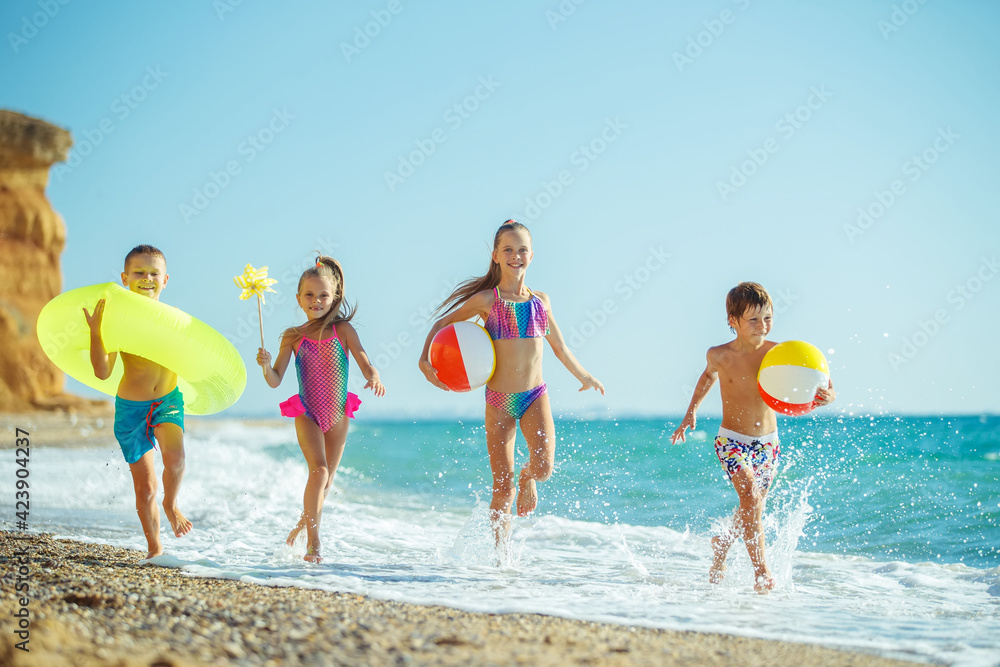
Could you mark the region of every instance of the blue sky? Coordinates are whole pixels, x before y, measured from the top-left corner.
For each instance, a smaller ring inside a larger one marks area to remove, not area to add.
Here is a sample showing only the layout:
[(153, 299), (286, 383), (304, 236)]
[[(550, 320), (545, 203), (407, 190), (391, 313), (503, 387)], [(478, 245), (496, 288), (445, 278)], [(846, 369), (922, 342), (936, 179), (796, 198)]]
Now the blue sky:
[[(292, 374), (277, 391), (267, 388), (253, 362), (258, 340), (256, 310), (231, 282), (248, 261), (280, 281), (263, 320), (272, 351), (282, 330), (303, 320), (292, 299), (297, 277), (317, 248), (340, 259), (346, 269), (348, 297), (360, 305), (356, 326), (389, 391), (384, 399), (366, 398), (360, 416), (481, 415), (482, 394), (444, 394), (426, 383), (415, 364), (432, 309), (456, 282), (486, 270), (493, 231), (508, 217), (532, 228), (535, 254), (527, 283), (552, 297), (555, 316), (583, 364), (607, 385), (608, 396), (586, 395), (550, 353), (545, 362), (555, 413), (566, 416), (682, 413), (709, 346), (730, 340), (723, 306), (726, 291), (741, 280), (756, 280), (770, 289), (778, 308), (772, 339), (806, 339), (826, 351), (840, 398), (826, 413), (995, 413), (998, 409), (996, 332), (1000, 325), (1000, 232), (996, 223), (1000, 46), (993, 35), (1000, 13), (995, 3), (846, 2), (821, 4), (747, 0), (698, 3), (496, 2), (440, 5), (403, 0), (351, 3), (94, 3), (6, 2), (0, 10), (0, 106), (43, 118), (72, 131), (76, 143), (70, 163), (54, 167), (47, 194), (69, 229), (62, 261), (65, 288), (118, 279), (123, 255), (136, 243), (154, 243), (166, 253), (171, 278), (162, 299), (202, 319), (234, 340), (250, 367), (248, 389), (231, 414), (277, 414), (277, 403), (296, 391)], [(717, 389), (702, 413), (719, 411)]]

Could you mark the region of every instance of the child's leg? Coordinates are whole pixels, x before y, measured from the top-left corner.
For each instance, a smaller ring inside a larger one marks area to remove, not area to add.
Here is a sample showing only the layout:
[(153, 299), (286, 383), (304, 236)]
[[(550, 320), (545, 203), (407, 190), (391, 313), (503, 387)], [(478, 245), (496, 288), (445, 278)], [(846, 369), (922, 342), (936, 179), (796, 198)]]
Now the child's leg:
[(493, 481), (490, 515), (498, 546), (509, 532), (509, 515), (514, 496), (513, 478), (514, 460), (514, 444), (516, 432), (516, 420), (504, 411), (487, 403), (485, 417), (485, 425), (489, 458)]
[[(348, 429), (348, 418), (344, 417), (335, 424), (324, 436), (324, 445), (327, 468), (329, 472), (326, 484), (324, 488), (317, 518), (317, 526), (321, 521), (322, 509), (329, 492), (344, 451)], [(292, 547), (302, 530), (306, 528), (307, 523), (304, 511), (298, 522), (286, 538), (286, 543)], [(315, 554), (318, 555), (318, 546)]]
[(752, 469), (745, 467), (730, 476), (739, 499), (739, 506), (736, 513), (738, 520), (735, 526), (736, 532), (742, 536), (746, 545), (749, 557), (754, 569), (755, 577), (755, 591), (766, 592), (774, 587), (773, 578), (765, 562), (765, 544), (762, 518), (766, 493), (755, 481)]
[(305, 415), (299, 415), (295, 419), (297, 437), (309, 470), (309, 475), (303, 497), (303, 513), (299, 523), (304, 523), (307, 534), (307, 552), (304, 559), (313, 562), (318, 562), (320, 549), (319, 526), (322, 507), (330, 474), (326, 458), (326, 446), (324, 434), (313, 420)]
[(712, 537), (711, 542), (713, 557), (713, 561), (710, 567), (709, 579), (710, 583), (721, 583), (724, 579), (726, 571), (726, 560), (729, 550), (737, 537), (739, 521), (739, 505), (737, 505), (730, 523), (730, 528), (721, 534)]
[(532, 403), (521, 418), (520, 427), (528, 446), (529, 454), (528, 463), (522, 467), (519, 477), (517, 501), (517, 516), (525, 516), (536, 509), (538, 500), (536, 482), (546, 481), (552, 475), (555, 443), (554, 432), (554, 424), (548, 394), (543, 394)]
[(159, 535), (160, 523), (159, 510), (156, 505), (157, 489), (157, 482), (154, 463), (155, 459), (153, 450), (149, 450), (135, 463), (130, 464), (130, 470), (132, 477), (136, 501), (136, 508), (147, 542), (148, 548), (147, 559), (164, 553)]
[(337, 470), (341, 461), (345, 448), (348, 430), (349, 418), (344, 416), (324, 435), (325, 452), (329, 474), (326, 486), (324, 490), (324, 500), (328, 495), (331, 487)]
[(192, 528), (192, 524), (180, 511), (177, 506), (177, 497), (185, 469), (185, 455), (183, 447), (183, 430), (177, 424), (169, 423), (162, 423), (154, 427), (154, 434), (162, 453), (164, 468), (163, 476), (164, 492), (163, 508), (176, 537), (180, 537), (188, 533)]
[[(726, 559), (730, 548), (742, 533), (740, 514), (740, 505), (737, 505), (732, 516), (729, 529), (722, 533), (711, 538), (711, 543), (713, 554), (713, 560), (710, 570), (709, 583), (721, 583), (724, 579), (726, 571)], [(766, 489), (763, 494), (766, 498)]]

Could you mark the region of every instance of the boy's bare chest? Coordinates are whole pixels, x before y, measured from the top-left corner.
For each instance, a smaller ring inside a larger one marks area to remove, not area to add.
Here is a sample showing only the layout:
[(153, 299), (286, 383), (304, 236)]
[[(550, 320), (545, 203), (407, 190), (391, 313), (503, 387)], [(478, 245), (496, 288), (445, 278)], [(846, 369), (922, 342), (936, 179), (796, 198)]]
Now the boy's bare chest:
[(726, 363), (721, 364), (719, 368), (719, 376), (722, 386), (738, 387), (749, 386), (756, 387), (757, 381), (757, 376), (760, 365), (760, 360), (755, 357), (740, 357), (731, 359)]

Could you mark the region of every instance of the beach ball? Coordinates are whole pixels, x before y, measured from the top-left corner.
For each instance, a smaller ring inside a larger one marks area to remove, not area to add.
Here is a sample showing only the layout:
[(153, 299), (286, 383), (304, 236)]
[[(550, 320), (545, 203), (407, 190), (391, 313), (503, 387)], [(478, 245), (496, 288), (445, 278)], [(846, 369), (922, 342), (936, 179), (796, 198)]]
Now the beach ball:
[(492, 375), (495, 368), (495, 353), (492, 341), (485, 329), (475, 322), (461, 321), (442, 328), (433, 338), (429, 351), (429, 361), (438, 373), (438, 378), (453, 391), (466, 392), (485, 385)]
[(788, 415), (804, 415), (817, 407), (813, 400), (818, 388), (828, 388), (829, 374), (829, 366), (822, 352), (811, 344), (801, 341), (786, 341), (775, 346), (764, 355), (758, 374), (758, 387), (761, 395), (766, 404), (776, 411)]

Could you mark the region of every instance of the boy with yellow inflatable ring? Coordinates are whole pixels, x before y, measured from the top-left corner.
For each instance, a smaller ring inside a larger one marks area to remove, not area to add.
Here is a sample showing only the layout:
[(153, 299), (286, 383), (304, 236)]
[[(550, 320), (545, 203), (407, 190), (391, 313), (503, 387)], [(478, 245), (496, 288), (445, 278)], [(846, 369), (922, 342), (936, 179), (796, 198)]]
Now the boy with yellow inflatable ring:
[[(157, 490), (152, 435), (160, 445), (164, 466), (163, 479), (164, 493), (163, 508), (176, 536), (180, 537), (191, 531), (192, 524), (177, 507), (177, 496), (183, 475), (185, 460), (183, 441), (184, 398), (177, 387), (177, 373), (141, 356), (117, 351), (107, 352), (100, 332), (106, 299), (99, 299), (92, 314), (83, 308), (90, 331), (90, 359), (95, 375), (102, 380), (111, 376), (116, 360), (120, 355), (124, 370), (116, 395), (114, 432), (131, 471), (136, 498), (136, 507), (148, 545), (147, 559), (163, 554), (163, 547), (159, 536), (160, 522), (159, 511), (156, 506)], [(122, 284), (132, 292), (157, 301), (168, 279), (164, 254), (151, 245), (138, 245), (127, 254), (121, 278)]]

